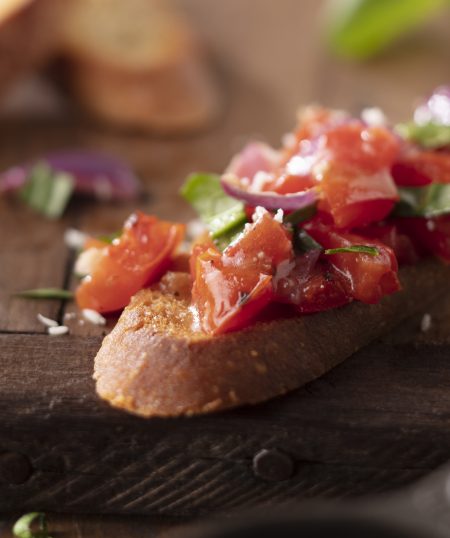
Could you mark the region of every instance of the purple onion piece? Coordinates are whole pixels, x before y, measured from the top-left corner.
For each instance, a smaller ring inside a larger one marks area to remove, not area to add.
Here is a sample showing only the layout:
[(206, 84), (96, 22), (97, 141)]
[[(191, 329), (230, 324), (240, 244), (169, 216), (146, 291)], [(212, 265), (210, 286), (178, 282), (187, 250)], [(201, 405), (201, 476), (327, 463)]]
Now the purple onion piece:
[(414, 113), (414, 120), (416, 124), (423, 125), (432, 122), (442, 125), (450, 126), (450, 86), (438, 86), (428, 98), (427, 100), (417, 107)]
[(29, 164), (13, 167), (0, 174), (0, 193), (18, 189), (26, 182), (30, 169), (38, 162), (44, 162), (56, 172), (64, 172), (73, 176), (75, 180), (75, 191), (86, 195), (90, 195), (102, 200), (116, 199), (121, 200), (133, 199), (139, 194), (139, 180), (129, 166), (123, 161), (113, 156), (87, 151), (62, 151), (49, 154)]
[(221, 184), (224, 191), (230, 196), (240, 200), (251, 206), (261, 206), (267, 209), (272, 210), (282, 209), (284, 211), (294, 211), (314, 204), (318, 198), (318, 190), (314, 187), (298, 193), (281, 195), (274, 192), (253, 192), (242, 188), (238, 178), (231, 174), (225, 174), (221, 179)]

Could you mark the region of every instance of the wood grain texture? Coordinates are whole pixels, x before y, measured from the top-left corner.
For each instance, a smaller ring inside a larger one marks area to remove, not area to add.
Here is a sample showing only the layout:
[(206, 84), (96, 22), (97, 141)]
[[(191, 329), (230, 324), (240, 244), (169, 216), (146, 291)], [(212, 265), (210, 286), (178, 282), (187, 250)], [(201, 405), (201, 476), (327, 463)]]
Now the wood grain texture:
[[(410, 481), (447, 460), (450, 453), (450, 407), (449, 392), (450, 296), (429, 309), (433, 322), (429, 332), (420, 332), (421, 314), (408, 321), (377, 344), (359, 352), (324, 377), (291, 394), (256, 407), (192, 420), (143, 420), (114, 411), (97, 399), (91, 376), (94, 356), (106, 329), (71, 320), (71, 336), (49, 339), (35, 321), (36, 311), (61, 318), (74, 307), (57, 303), (10, 301), (10, 292), (28, 287), (77, 283), (70, 276), (70, 254), (62, 243), (63, 230), (70, 225), (91, 233), (116, 230), (133, 207), (78, 201), (61, 223), (48, 223), (9, 202), (0, 206), (0, 365), (0, 460), (9, 464), (0, 473), (0, 512), (43, 509), (55, 512), (192, 515), (305, 497), (350, 495), (385, 490)], [(193, 170), (222, 170), (233, 153), (255, 135), (275, 144), (292, 123), (296, 105), (314, 100), (355, 111), (368, 104), (379, 104), (396, 119), (407, 117), (418, 94), (427, 93), (448, 71), (448, 34), (427, 27), (420, 38), (369, 64), (348, 64), (328, 56), (321, 45), (316, 16), (320, 3), (315, 0), (230, 0), (223, 2), (184, 0), (184, 4), (219, 62), (229, 106), (212, 130), (191, 137), (161, 139), (109, 130), (88, 122), (69, 107), (65, 116), (0, 120), (0, 164), (3, 168), (58, 148), (75, 147), (113, 152), (131, 162), (145, 185), (145, 196), (136, 204), (165, 218), (189, 218), (193, 215), (175, 194), (185, 175)], [(148, 520), (62, 517), (56, 517), (56, 530), (67, 536), (160, 536)], [(286, 480), (269, 482), (253, 471), (253, 459), (264, 449), (280, 452), (292, 460), (293, 474)], [(0, 536), (8, 536), (9, 521), (0, 528)], [(11, 484), (11, 469), (17, 474)]]
[[(448, 349), (444, 346), (418, 347), (408, 344), (393, 347), (382, 343), (362, 351), (319, 380), (287, 396), (262, 405), (215, 416), (181, 420), (141, 420), (110, 409), (95, 398), (91, 376), (91, 361), (99, 342), (97, 338), (73, 337), (49, 340), (46, 336), (5, 335), (0, 338), (4, 368), (0, 386), (0, 443), (3, 452), (19, 453), (29, 458), (33, 471), (26, 483), (12, 485), (0, 480), (0, 494), (3, 510), (61, 509), (77, 512), (183, 515), (198, 515), (268, 502), (272, 503), (314, 496), (342, 496), (386, 490), (412, 480), (447, 460), (450, 447), (450, 433), (447, 427), (450, 416)], [(254, 474), (253, 459), (262, 449), (276, 449), (292, 459), (295, 471), (288, 480), (267, 482)], [(13, 368), (18, 355), (24, 358), (20, 371)], [(416, 397), (420, 386), (421, 398)], [(384, 382), (388, 372), (389, 383)]]

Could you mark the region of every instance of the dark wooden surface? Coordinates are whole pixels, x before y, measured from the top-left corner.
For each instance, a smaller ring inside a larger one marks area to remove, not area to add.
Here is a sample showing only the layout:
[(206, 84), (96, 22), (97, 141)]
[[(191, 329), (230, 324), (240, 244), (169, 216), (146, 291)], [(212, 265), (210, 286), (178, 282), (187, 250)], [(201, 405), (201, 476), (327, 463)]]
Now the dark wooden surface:
[[(450, 458), (450, 296), (430, 308), (433, 322), (429, 332), (420, 332), (420, 317), (409, 321), (381, 341), (358, 353), (325, 377), (285, 397), (254, 408), (191, 420), (145, 421), (114, 411), (96, 399), (91, 375), (93, 358), (105, 329), (70, 321), (71, 336), (49, 338), (36, 319), (37, 311), (60, 320), (73, 306), (56, 302), (32, 302), (10, 297), (15, 290), (44, 286), (72, 286), (72, 256), (63, 243), (63, 231), (70, 225), (92, 233), (115, 230), (134, 206), (76, 203), (61, 222), (48, 222), (24, 209), (19, 203), (2, 200), (0, 210), (0, 512), (9, 513), (0, 525), (0, 537), (8, 537), (11, 520), (21, 511), (39, 509), (65, 513), (146, 514), (169, 517), (190, 517), (257, 503), (271, 503), (313, 496), (338, 496), (380, 491), (411, 481)], [(274, 143), (292, 126), (296, 105), (314, 100), (356, 112), (363, 106), (376, 103), (397, 120), (409, 116), (414, 99), (447, 79), (450, 51), (443, 21), (425, 29), (386, 56), (366, 65), (345, 64), (329, 57), (320, 45), (317, 16), (319, 1), (234, 0), (225, 2), (189, 1), (185, 5), (214, 55), (227, 105), (219, 122), (208, 131), (190, 137), (167, 139), (109, 131), (89, 123), (64, 103), (46, 114), (28, 114), (21, 117), (3, 116), (0, 133), (0, 164), (2, 168), (59, 147), (87, 147), (115, 152), (131, 162), (145, 183), (146, 195), (137, 205), (164, 217), (190, 218), (190, 211), (175, 194), (186, 173), (196, 169), (221, 170), (235, 150), (254, 135)], [(167, 523), (151, 518), (52, 516), (53, 527), (69, 536), (163, 536)], [(270, 477), (261, 460), (255, 472), (253, 459), (265, 448), (280, 466)]]

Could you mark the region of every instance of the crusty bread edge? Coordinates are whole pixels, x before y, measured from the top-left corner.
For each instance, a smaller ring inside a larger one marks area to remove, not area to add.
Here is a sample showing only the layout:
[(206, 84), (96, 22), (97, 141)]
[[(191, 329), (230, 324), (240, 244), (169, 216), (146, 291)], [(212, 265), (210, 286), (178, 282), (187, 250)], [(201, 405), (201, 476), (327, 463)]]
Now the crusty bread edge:
[(141, 321), (129, 321), (136, 314), (134, 305), (127, 308), (112, 333), (106, 337), (95, 359), (95, 375), (98, 394), (114, 406), (144, 417), (158, 416), (163, 417), (208, 413), (263, 401), (297, 388), (322, 375), (359, 349), (391, 329), (405, 318), (423, 310), (449, 283), (450, 267), (433, 260), (426, 260), (415, 266), (401, 268), (403, 290), (386, 298), (379, 305), (368, 305), (356, 302), (341, 308), (316, 314), (256, 324), (248, 329), (216, 337), (193, 338), (179, 337), (159, 333)]

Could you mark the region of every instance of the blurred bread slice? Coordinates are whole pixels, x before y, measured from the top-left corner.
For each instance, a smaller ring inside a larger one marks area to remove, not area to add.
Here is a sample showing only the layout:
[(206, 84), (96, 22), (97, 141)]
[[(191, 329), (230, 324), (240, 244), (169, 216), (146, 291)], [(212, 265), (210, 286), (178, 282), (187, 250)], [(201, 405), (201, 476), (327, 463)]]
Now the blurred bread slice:
[(58, 3), (53, 0), (0, 0), (0, 95), (3, 95), (6, 91), (15, 81), (34, 69), (45, 63), (53, 54), (58, 44), (57, 23), (56, 23), (59, 11)]
[(202, 127), (213, 119), (219, 109), (219, 95), (214, 81), (208, 68), (197, 40), (186, 22), (167, 0), (70, 0), (62, 26), (62, 47), (70, 63), (69, 75), (72, 87), (82, 104), (95, 115), (108, 122), (124, 127), (172, 132)]

